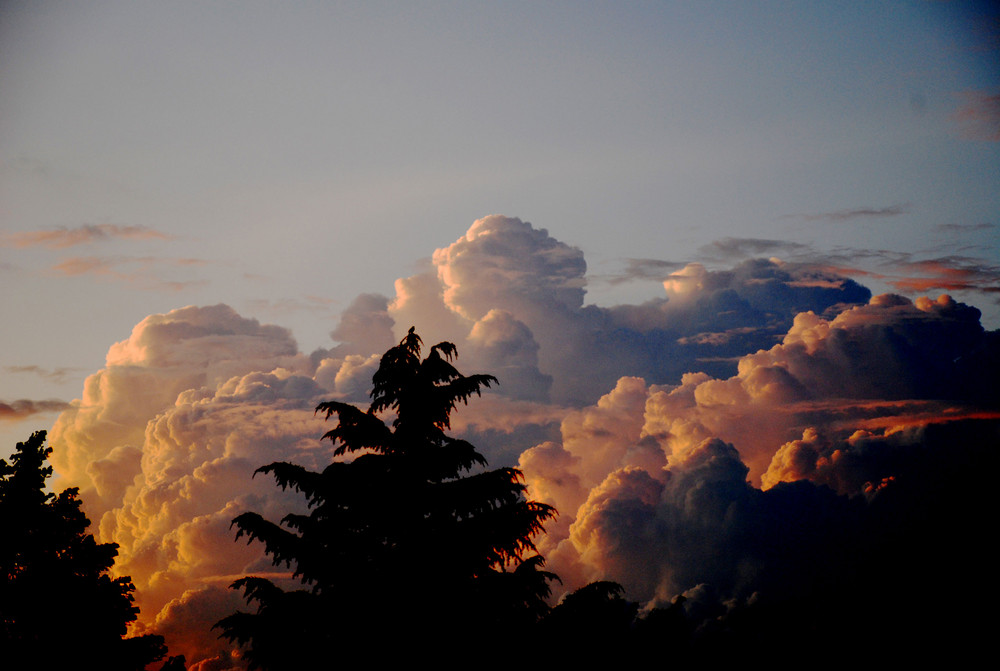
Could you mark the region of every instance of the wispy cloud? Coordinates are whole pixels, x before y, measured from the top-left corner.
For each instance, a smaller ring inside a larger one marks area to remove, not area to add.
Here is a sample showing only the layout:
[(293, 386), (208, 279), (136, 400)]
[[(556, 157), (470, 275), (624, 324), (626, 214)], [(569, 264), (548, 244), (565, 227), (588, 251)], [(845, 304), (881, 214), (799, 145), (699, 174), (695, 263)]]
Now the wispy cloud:
[(1000, 93), (973, 90), (961, 93), (964, 103), (953, 113), (952, 118), (959, 126), (962, 135), (968, 139), (995, 142), (1000, 141)]
[(867, 277), (883, 281), (898, 291), (906, 293), (925, 293), (933, 290), (948, 291), (970, 291), (984, 293), (1000, 293), (1000, 265), (985, 259), (957, 254), (923, 258), (913, 254), (883, 250), (841, 249), (825, 258), (830, 270), (852, 277)]
[(207, 261), (191, 258), (127, 257), (128, 256), (112, 257), (80, 256), (66, 259), (51, 267), (51, 271), (59, 275), (72, 277), (89, 275), (111, 280), (133, 282), (137, 288), (178, 291), (206, 284), (207, 280), (174, 280), (164, 279), (155, 275), (154, 271), (162, 267), (177, 268), (184, 268), (205, 265)]
[(936, 229), (948, 232), (956, 232), (954, 233), (988, 230), (997, 228), (996, 224), (989, 222), (981, 222), (974, 224), (960, 224), (956, 223), (942, 224), (935, 226)]
[(591, 276), (587, 279), (592, 282), (602, 282), (614, 286), (635, 281), (652, 281), (661, 282), (673, 272), (681, 268), (686, 264), (664, 260), (641, 258), (625, 258), (625, 269), (616, 273)]
[(53, 399), (37, 401), (22, 399), (7, 403), (0, 400), (0, 421), (18, 421), (32, 415), (41, 413), (54, 412), (60, 412), (70, 407), (69, 404), (63, 401)]
[(757, 238), (745, 238), (727, 237), (703, 246), (699, 249), (701, 259), (717, 261), (729, 261), (738, 260), (765, 255), (774, 255), (781, 254), (794, 256), (810, 251), (810, 247), (804, 244), (788, 241)]
[(58, 382), (65, 380), (72, 374), (81, 370), (81, 369), (69, 367), (60, 367), (52, 369), (43, 368), (37, 365), (10, 365), (2, 367), (5, 373), (14, 374), (32, 374), (40, 377)]
[(144, 226), (107, 224), (87, 224), (75, 227), (65, 227), (36, 231), (19, 231), (0, 236), (0, 245), (14, 248), (43, 247), (51, 249), (61, 249), (86, 244), (116, 240), (146, 240), (153, 239), (170, 240), (171, 236)]
[(906, 275), (890, 281), (890, 284), (901, 291), (923, 292), (935, 289), (950, 291), (968, 291), (995, 292), (1000, 290), (1000, 266), (988, 263), (980, 259), (956, 256), (948, 256), (937, 258), (913, 261), (901, 265), (900, 269)]
[(845, 209), (822, 213), (792, 214), (783, 218), (795, 218), (807, 221), (843, 222), (857, 219), (880, 218), (893, 217), (908, 213), (911, 209), (908, 203), (879, 207), (861, 207)]

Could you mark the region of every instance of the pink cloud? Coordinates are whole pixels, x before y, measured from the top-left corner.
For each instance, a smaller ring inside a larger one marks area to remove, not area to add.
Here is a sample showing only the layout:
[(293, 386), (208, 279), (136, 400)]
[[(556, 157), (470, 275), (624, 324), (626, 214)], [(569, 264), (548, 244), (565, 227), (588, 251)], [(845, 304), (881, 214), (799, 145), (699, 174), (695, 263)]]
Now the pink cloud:
[(2, 238), (4, 245), (19, 248), (38, 246), (54, 249), (61, 249), (78, 245), (116, 240), (148, 240), (152, 239), (169, 240), (170, 236), (145, 226), (106, 224), (86, 224), (75, 227), (63, 227), (39, 231), (26, 231), (10, 233)]

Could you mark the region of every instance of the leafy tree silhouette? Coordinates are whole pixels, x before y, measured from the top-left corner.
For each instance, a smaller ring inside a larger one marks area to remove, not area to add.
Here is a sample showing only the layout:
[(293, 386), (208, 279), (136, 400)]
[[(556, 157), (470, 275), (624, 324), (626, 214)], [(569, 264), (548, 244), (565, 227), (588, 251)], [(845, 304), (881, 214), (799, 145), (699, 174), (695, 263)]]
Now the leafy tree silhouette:
[(133, 585), (129, 577), (112, 578), (107, 574), (117, 554), (117, 543), (98, 544), (86, 530), (91, 523), (82, 511), (77, 488), (67, 489), (57, 495), (43, 489), (53, 469), (45, 464), (51, 449), (44, 446), (46, 432), (38, 431), (23, 443), (18, 443), (10, 463), (0, 458), (0, 520), (3, 542), (0, 546), (0, 566), (5, 580), (0, 585), (0, 646), (6, 658), (33, 668), (75, 668), (85, 659), (104, 669), (135, 670), (162, 659), (166, 653), (162, 637), (153, 635), (125, 638), (128, 624), (135, 620), (139, 609), (133, 606)]
[[(454, 344), (441, 342), (421, 361), (421, 340), (412, 327), (399, 344), (385, 353), (373, 378), (372, 402), (366, 412), (346, 403), (322, 402), (316, 410), (339, 418), (338, 426), (322, 436), (336, 444), (335, 455), (355, 458), (331, 463), (321, 474), (283, 461), (266, 465), (254, 472), (271, 474), (282, 488), (294, 488), (307, 498), (309, 514), (289, 514), (277, 525), (250, 511), (235, 518), (236, 537), (262, 541), (275, 566), (288, 565), (307, 588), (287, 592), (263, 577), (245, 577), (233, 583), (256, 608), (256, 613), (238, 612), (216, 623), (223, 636), (242, 645), (251, 669), (306, 668), (328, 658), (338, 646), (366, 644), (382, 661), (407, 658), (420, 652), (459, 655), (491, 639), (530, 634), (531, 628), (548, 609), (549, 581), (557, 577), (542, 570), (543, 562), (531, 539), (556, 512), (548, 505), (526, 500), (521, 472), (511, 467), (484, 471), (487, 462), (470, 443), (446, 435), (455, 406), (498, 381), (491, 375), (461, 375), (450, 363), (457, 354)], [(389, 427), (378, 414), (395, 414)]]

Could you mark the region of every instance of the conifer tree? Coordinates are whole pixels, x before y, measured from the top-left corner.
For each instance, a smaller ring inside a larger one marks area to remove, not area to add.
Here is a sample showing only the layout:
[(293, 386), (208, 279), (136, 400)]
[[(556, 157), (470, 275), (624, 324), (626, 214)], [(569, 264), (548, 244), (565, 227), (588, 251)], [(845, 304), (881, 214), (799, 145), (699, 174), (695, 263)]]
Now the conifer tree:
[[(492, 375), (461, 375), (450, 362), (457, 354), (454, 344), (443, 342), (432, 347), (426, 359), (420, 359), (422, 341), (412, 328), (403, 340), (384, 354), (373, 380), (372, 400), (367, 412), (342, 402), (321, 403), (316, 410), (339, 420), (337, 426), (322, 436), (335, 444), (338, 459), (319, 474), (286, 462), (268, 464), (255, 472), (272, 475), (280, 486), (300, 491), (308, 501), (309, 514), (289, 514), (277, 525), (250, 511), (235, 518), (236, 536), (261, 541), (276, 566), (289, 566), (304, 588), (288, 592), (263, 577), (246, 577), (234, 582), (257, 612), (238, 612), (217, 623), (223, 636), (242, 645), (251, 668), (290, 668), (317, 663), (342, 644), (371, 644), (383, 660), (417, 654), (457, 654), (500, 637), (527, 636), (530, 628), (546, 611), (551, 573), (545, 572), (531, 539), (556, 512), (549, 505), (525, 500), (521, 471), (513, 468), (485, 469), (487, 462), (469, 442), (446, 435), (455, 406), (498, 381)], [(393, 418), (388, 426), (379, 415)]]
[(98, 544), (86, 531), (90, 523), (82, 510), (76, 487), (57, 494), (45, 491), (45, 483), (53, 469), (45, 463), (52, 449), (44, 446), (46, 432), (38, 431), (25, 443), (18, 443), (10, 464), (0, 458), (0, 605), (0, 646), (6, 659), (27, 668), (77, 668), (82, 660), (99, 669), (136, 670), (162, 658), (166, 652), (162, 637), (153, 635), (125, 638), (128, 624), (135, 620), (139, 609), (133, 606), (133, 585), (129, 577), (112, 578), (108, 574), (117, 553), (117, 543)]

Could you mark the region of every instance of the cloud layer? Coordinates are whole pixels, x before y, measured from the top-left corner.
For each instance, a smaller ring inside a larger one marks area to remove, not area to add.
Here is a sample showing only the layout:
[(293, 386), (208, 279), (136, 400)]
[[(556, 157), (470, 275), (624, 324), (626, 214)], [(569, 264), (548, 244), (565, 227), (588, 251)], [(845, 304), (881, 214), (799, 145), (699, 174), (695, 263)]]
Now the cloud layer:
[(332, 458), (312, 409), (323, 399), (364, 403), (380, 355), (413, 325), (428, 344), (447, 339), (458, 344), (460, 370), (495, 374), (501, 387), (460, 410), (452, 423), (497, 465), (520, 464), (533, 497), (555, 505), (561, 513), (539, 545), (568, 590), (598, 578), (625, 584), (631, 598), (656, 603), (710, 589), (721, 600), (792, 589), (808, 565), (832, 566), (831, 544), (858, 537), (859, 508), (903, 490), (897, 479), (942, 455), (951, 438), (997, 440), (998, 334), (981, 329), (978, 310), (945, 297), (912, 301), (892, 294), (872, 297), (866, 288), (823, 267), (756, 258), (726, 270), (644, 263), (662, 270), (664, 296), (644, 304), (601, 307), (585, 304), (586, 265), (581, 251), (518, 219), (492, 215), (479, 220), (456, 242), (435, 252), (423, 272), (397, 281), (395, 296), (359, 295), (342, 314), (329, 349), (300, 353), (288, 330), (241, 317), (227, 306), (189, 307), (147, 317), (109, 351), (105, 368), (88, 377), (82, 396), (63, 412), (50, 435), (61, 486), (77, 486), (102, 540), (120, 543), (118, 570), (135, 581), (144, 628), (166, 634), (172, 651), (220, 669), (230, 654), (206, 629), (239, 602), (225, 585), (246, 573), (280, 575), (255, 545), (234, 544), (230, 519), (249, 509), (276, 521), (302, 502), (252, 474), (258, 466), (281, 459), (320, 469)]

